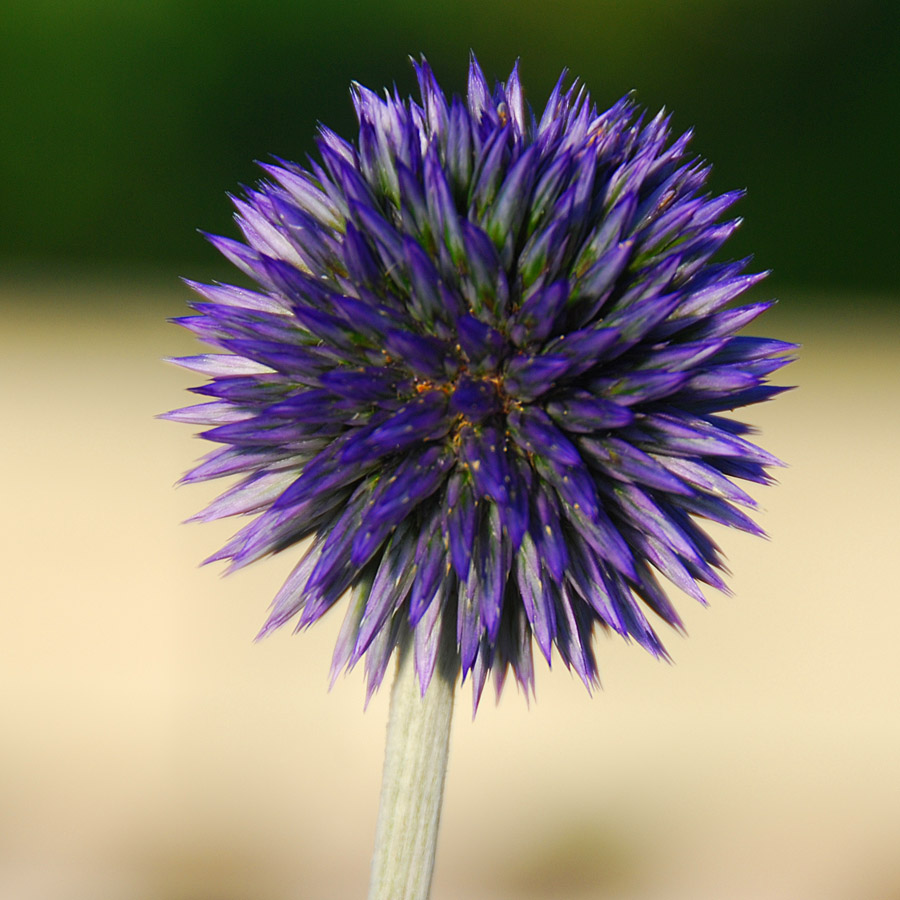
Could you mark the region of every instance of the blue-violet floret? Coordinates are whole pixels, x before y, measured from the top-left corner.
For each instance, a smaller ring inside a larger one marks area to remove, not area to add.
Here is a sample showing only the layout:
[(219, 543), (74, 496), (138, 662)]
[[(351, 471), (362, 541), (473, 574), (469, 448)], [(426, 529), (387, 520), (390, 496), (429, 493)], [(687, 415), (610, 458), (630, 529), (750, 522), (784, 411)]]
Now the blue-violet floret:
[(207, 427), (201, 436), (220, 445), (183, 478), (187, 483), (237, 474), (241, 479), (195, 518), (205, 521), (240, 514), (252, 518), (211, 560), (230, 559), (232, 570), (309, 538), (308, 548), (276, 597), (262, 635), (291, 620), (304, 629), (349, 592), (349, 604), (334, 656), (333, 675), (365, 658), (369, 693), (376, 688), (398, 643), (411, 640), (422, 691), (432, 679), (439, 643), (452, 640), (463, 677), (471, 676), (476, 706), (489, 672), (500, 689), (509, 668), (526, 691), (533, 688), (532, 643), (549, 662), (553, 651), (590, 686), (598, 681), (592, 634), (596, 624), (665, 656), (647, 611), (678, 629), (681, 624), (658, 575), (702, 602), (699, 582), (724, 591), (722, 555), (697, 519), (762, 533), (742, 508), (756, 505), (735, 480), (765, 483), (778, 460), (746, 439), (750, 428), (727, 416), (728, 411), (767, 399), (783, 389), (765, 383), (795, 345), (737, 333), (772, 304), (729, 305), (765, 275), (744, 273), (748, 261), (713, 261), (740, 221), (723, 217), (741, 193), (705, 194), (709, 166), (687, 153), (690, 132), (672, 141), (663, 113), (647, 121), (629, 96), (599, 113), (584, 88), (561, 78), (538, 119), (526, 104), (517, 69), (492, 91), (473, 56), (466, 99), (445, 97), (426, 61), (415, 63), (420, 102), (354, 85), (352, 94), (360, 129), (354, 144), (321, 127), (317, 162), (263, 164), (266, 180), (234, 202), (243, 239), (209, 238), (258, 288), (190, 283), (201, 299), (179, 323), (221, 351), (177, 360), (211, 379), (195, 392), (211, 399), (166, 416)]

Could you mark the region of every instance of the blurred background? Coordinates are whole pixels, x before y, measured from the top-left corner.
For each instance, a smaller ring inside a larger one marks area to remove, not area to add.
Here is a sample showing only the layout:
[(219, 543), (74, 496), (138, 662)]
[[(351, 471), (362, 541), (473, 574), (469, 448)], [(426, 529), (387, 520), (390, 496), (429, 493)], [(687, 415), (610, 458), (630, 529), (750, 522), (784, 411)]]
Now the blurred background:
[(592, 699), (560, 666), (541, 671), (532, 708), (513, 690), (472, 721), (466, 689), (457, 710), (433, 900), (530, 898), (900, 899), (900, 753), (897, 564), (900, 296), (896, 206), (900, 189), (900, 7), (888, 0), (697, 0), (540, 3), (529, 0), (293, 2), (278, 0), (0, 0), (0, 378), (4, 415), (0, 682), (0, 899), (5, 900), (341, 900), (364, 895), (377, 806), (387, 690), (363, 710), (363, 678), (355, 673), (327, 691), (327, 667), (340, 615), (303, 635), (250, 642), (293, 559), (277, 558), (225, 581), (195, 564), (224, 542), (230, 526), (178, 526), (219, 489), (213, 485), (173, 492), (170, 485), (204, 449), (185, 428), (152, 420), (158, 412), (185, 404), (192, 379), (159, 359), (196, 350), (165, 318), (183, 313), (188, 293), (177, 278), (234, 278), (196, 230), (235, 235), (226, 194), (259, 177), (253, 160), (311, 154), (317, 120), (351, 136), (350, 81), (415, 91), (407, 55), (425, 53), (446, 89), (462, 92), (470, 47), (490, 78), (504, 78), (518, 56), (529, 99), (539, 109), (563, 67), (583, 78), (602, 107), (633, 88), (644, 106), (674, 110), (674, 129), (695, 128), (694, 150), (714, 162), (713, 191), (748, 188), (739, 210), (747, 221), (727, 251), (775, 272), (756, 294), (782, 300), (758, 330), (805, 346), (783, 379), (802, 388), (746, 415), (763, 430), (762, 443), (791, 464), (760, 498), (770, 542), (722, 534), (736, 597), (716, 597), (706, 611), (681, 598), (690, 639), (669, 638), (674, 667), (657, 663), (635, 648), (600, 638), (604, 690)]
[(346, 0), (329, 3), (277, 0), (5, 0), (0, 18), (0, 84), (3, 263), (14, 268), (111, 268), (201, 271), (217, 265), (195, 230), (227, 231), (230, 213), (222, 193), (259, 177), (254, 162), (274, 155), (301, 160), (310, 150), (317, 120), (347, 134), (354, 128), (347, 87), (352, 79), (377, 89), (395, 83), (404, 95), (415, 90), (407, 55), (427, 54), (446, 90), (463, 91), (468, 49), (475, 49), (489, 77), (505, 77), (518, 56), (531, 101), (541, 106), (564, 66), (585, 80), (603, 107), (633, 88), (646, 107), (674, 109), (674, 129), (696, 128), (696, 150), (715, 163), (714, 189), (748, 188), (745, 227), (732, 252), (752, 252), (786, 284), (825, 290), (891, 292), (900, 274), (894, 207), (900, 186), (900, 167), (890, 164), (900, 140), (900, 12), (890, 0), (699, 0), (542, 3), (534, 0), (453, 0), (439, 5), (406, 0)]

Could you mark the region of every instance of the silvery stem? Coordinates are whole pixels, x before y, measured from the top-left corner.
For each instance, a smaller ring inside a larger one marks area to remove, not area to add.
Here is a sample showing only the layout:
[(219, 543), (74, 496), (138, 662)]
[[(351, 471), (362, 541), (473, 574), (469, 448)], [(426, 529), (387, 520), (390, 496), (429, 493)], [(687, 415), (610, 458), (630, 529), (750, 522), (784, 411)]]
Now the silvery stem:
[(446, 770), (455, 690), (455, 673), (442, 654), (426, 693), (422, 696), (416, 672), (413, 647), (409, 641), (400, 649), (395, 681), (392, 689), (380, 804), (373, 858), (369, 900), (427, 900), (430, 891)]

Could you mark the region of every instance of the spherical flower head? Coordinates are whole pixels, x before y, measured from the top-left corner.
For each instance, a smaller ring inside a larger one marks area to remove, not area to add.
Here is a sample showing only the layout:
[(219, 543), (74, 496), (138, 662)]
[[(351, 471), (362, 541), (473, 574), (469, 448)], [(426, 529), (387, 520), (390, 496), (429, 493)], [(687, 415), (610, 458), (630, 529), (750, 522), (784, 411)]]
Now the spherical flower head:
[(422, 101), (352, 87), (360, 134), (352, 143), (321, 127), (317, 162), (262, 165), (268, 179), (234, 201), (243, 241), (211, 236), (212, 243), (259, 287), (191, 284), (201, 299), (179, 323), (222, 351), (178, 360), (212, 379), (195, 392), (213, 399), (167, 416), (209, 427), (201, 436), (222, 445), (185, 476), (187, 483), (236, 474), (242, 478), (195, 518), (203, 521), (239, 514), (253, 517), (213, 559), (230, 559), (232, 570), (310, 538), (309, 546), (275, 599), (262, 635), (294, 619), (299, 630), (313, 623), (349, 592), (349, 605), (334, 655), (333, 674), (364, 659), (370, 693), (380, 683), (394, 648), (410, 639), (423, 692), (433, 675), (439, 643), (452, 641), (463, 677), (472, 677), (475, 705), (491, 672), (500, 690), (509, 668), (527, 692), (533, 688), (533, 643), (549, 663), (553, 651), (590, 686), (598, 680), (592, 635), (596, 624), (665, 656), (647, 612), (678, 629), (680, 620), (658, 576), (703, 602), (698, 582), (723, 590), (721, 553), (697, 519), (761, 533), (742, 508), (755, 503), (735, 480), (765, 483), (775, 458), (746, 439), (750, 429), (723, 414), (780, 392), (765, 382), (794, 345), (737, 334), (771, 304), (729, 305), (764, 275), (745, 273), (746, 262), (712, 261), (740, 221), (721, 219), (741, 193), (704, 194), (709, 167), (686, 154), (690, 133), (672, 141), (664, 114), (647, 121), (628, 96), (600, 114), (584, 89), (561, 78), (538, 119), (526, 104), (517, 69), (492, 91), (473, 56), (466, 99), (445, 97), (426, 62), (414, 63)]

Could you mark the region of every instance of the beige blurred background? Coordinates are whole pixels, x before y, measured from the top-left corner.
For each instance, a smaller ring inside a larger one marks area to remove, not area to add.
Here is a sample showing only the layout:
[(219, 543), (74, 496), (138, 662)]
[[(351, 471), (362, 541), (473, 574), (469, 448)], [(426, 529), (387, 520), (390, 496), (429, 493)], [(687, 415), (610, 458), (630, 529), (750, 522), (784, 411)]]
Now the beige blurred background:
[[(154, 420), (153, 415), (190, 401), (183, 389), (195, 380), (160, 359), (196, 347), (163, 317), (182, 313), (187, 290), (172, 284), (6, 281), (0, 290), (0, 382), (3, 394), (2, 626), (0, 630), (0, 896), (4, 900), (331, 900), (364, 896), (376, 813), (388, 692), (384, 689), (364, 712), (362, 675), (355, 672), (327, 691), (328, 663), (340, 612), (297, 638), (286, 632), (254, 645), (266, 606), (295, 558), (292, 552), (226, 579), (196, 563), (223, 543), (231, 525), (179, 525), (219, 489), (214, 484), (173, 490), (172, 483), (204, 449), (187, 427)], [(670, 636), (671, 667), (616, 639), (598, 639), (605, 689), (592, 698), (562, 666), (538, 669), (538, 697), (530, 706), (511, 688), (497, 707), (489, 697), (473, 723), (467, 685), (457, 707), (433, 900), (540, 898), (843, 900), (900, 898), (900, 753), (897, 559), (900, 333), (896, 313), (847, 296), (825, 315), (798, 317), (788, 295), (759, 331), (803, 344), (802, 357), (783, 377), (801, 388), (751, 412), (765, 446), (789, 462), (777, 487), (760, 491), (769, 542), (736, 533), (720, 535), (733, 572), (734, 598), (714, 596), (708, 610), (680, 598), (690, 637)]]

